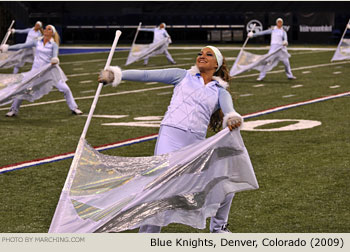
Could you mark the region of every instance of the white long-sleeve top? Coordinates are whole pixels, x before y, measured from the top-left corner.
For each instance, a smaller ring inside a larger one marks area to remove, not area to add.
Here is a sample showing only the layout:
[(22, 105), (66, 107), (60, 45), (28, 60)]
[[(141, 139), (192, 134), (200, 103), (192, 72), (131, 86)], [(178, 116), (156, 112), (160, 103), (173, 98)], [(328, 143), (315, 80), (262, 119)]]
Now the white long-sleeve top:
[(154, 32), (153, 43), (156, 43), (164, 39), (165, 38), (166, 38), (170, 37), (166, 30), (167, 29), (162, 28), (161, 30), (158, 26), (157, 28), (150, 29), (146, 28), (142, 28), (139, 30), (143, 31), (147, 31)]
[(122, 80), (141, 81), (146, 82), (155, 81), (174, 85), (175, 87), (171, 101), (167, 111), (160, 125), (165, 125), (170, 126), (195, 133), (205, 138), (211, 115), (220, 107), (225, 115), (235, 111), (233, 105), (232, 98), (228, 91), (225, 88), (228, 84), (220, 79), (214, 80), (206, 84), (200, 74), (193, 71), (176, 68), (170, 68), (172, 69), (156, 70), (126, 70), (122, 71)]
[(273, 45), (283, 45), (283, 41), (288, 41), (287, 33), (284, 30), (282, 26), (282, 28), (278, 28), (276, 25), (273, 29), (269, 29), (264, 31), (258, 32), (253, 34), (253, 37), (255, 37), (263, 35), (267, 35), (271, 34), (271, 40), (270, 44)]
[(15, 29), (15, 33), (22, 34), (27, 34), (26, 40), (25, 43), (28, 42), (36, 40), (41, 36), (43, 35), (41, 34), (40, 30), (36, 31), (34, 30), (34, 26), (33, 28), (21, 29)]
[(9, 50), (17, 50), (26, 48), (35, 47), (36, 49), (34, 57), (34, 63), (33, 61), (32, 69), (36, 69), (49, 63), (50, 63), (52, 58), (58, 56), (58, 46), (51, 37), (51, 40), (49, 41), (44, 45), (44, 39), (40, 40), (29, 41), (25, 43), (9, 46)]

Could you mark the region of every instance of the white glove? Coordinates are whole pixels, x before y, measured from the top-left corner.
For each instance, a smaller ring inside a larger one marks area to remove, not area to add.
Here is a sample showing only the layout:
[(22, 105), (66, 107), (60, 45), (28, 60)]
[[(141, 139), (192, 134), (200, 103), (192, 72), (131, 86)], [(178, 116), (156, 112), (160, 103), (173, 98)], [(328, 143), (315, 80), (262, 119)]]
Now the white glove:
[(8, 51), (9, 44), (8, 46), (8, 44), (4, 44), (0, 46), (0, 51), (4, 53)]
[(234, 111), (224, 116), (223, 123), (223, 128), (227, 127), (228, 126), (233, 129), (242, 126), (243, 122), (243, 119), (241, 115)]
[(252, 31), (250, 32), (246, 35), (250, 38), (254, 37), (253, 36), (253, 32)]
[(288, 41), (284, 40), (282, 44), (284, 45), (282, 46), (288, 46)]
[(15, 29), (13, 28), (10, 30), (12, 34), (15, 33)]
[(350, 24), (348, 24), (347, 27), (347, 29), (350, 29)]
[(51, 64), (54, 65), (59, 63), (59, 58), (58, 57), (54, 57), (52, 58), (51, 59)]
[(120, 84), (122, 77), (122, 73), (120, 68), (116, 66), (114, 67), (109, 67), (105, 70), (102, 70), (99, 75), (98, 80), (100, 82), (104, 84), (104, 85), (111, 84), (112, 84), (113, 87), (115, 87)]

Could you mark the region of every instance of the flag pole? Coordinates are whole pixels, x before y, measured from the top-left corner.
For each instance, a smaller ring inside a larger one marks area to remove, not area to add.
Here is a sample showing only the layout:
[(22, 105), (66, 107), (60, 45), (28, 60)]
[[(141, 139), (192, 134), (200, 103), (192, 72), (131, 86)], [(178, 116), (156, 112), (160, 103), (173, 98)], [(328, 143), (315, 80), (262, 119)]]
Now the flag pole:
[(133, 47), (136, 41), (139, 31), (140, 27), (141, 29), (142, 22), (139, 22), (139, 27), (138, 25), (137, 30), (134, 37), (129, 53), (127, 60), (125, 64), (125, 66), (129, 65), (130, 63), (128, 65), (128, 60), (130, 55), (131, 55)]
[(1, 44), (2, 45), (6, 44), (7, 41), (11, 33), (11, 30), (15, 21), (16, 20), (12, 20), (12, 21), (5, 36), (2, 41)]
[[(78, 146), (77, 146), (73, 160), (63, 189), (64, 190), (68, 187), (71, 181), (69, 179), (73, 171), (72, 167), (76, 167), (76, 163), (80, 160), (79, 159), (81, 152), (81, 148), (84, 143), (85, 138), (96, 106), (99, 96), (103, 86), (103, 83), (99, 83), (96, 93), (87, 118), (83, 131), (79, 140)], [(113, 56), (116, 47), (120, 36), (122, 31), (118, 30), (117, 29), (115, 36), (107, 61), (104, 68), (105, 70), (110, 66)]]
[[(249, 39), (248, 35), (241, 49), (242, 52), (245, 47)], [(250, 31), (250, 32), (254, 30), (256, 25), (257, 24), (254, 24), (251, 30)]]
[(348, 26), (350, 23), (350, 18), (348, 22), (346, 25), (345, 29), (341, 38), (339, 42), (338, 46), (338, 48), (341, 43), (345, 35), (348, 28)]
[[(350, 19), (349, 19), (348, 23), (347, 23), (342, 36), (337, 46), (336, 51), (335, 53), (337, 52), (338, 49), (341, 44), (344, 37), (348, 28), (348, 26), (350, 23)], [(333, 59), (332, 57), (331, 61), (332, 63)], [(335, 54), (334, 55), (333, 57), (335, 56)]]

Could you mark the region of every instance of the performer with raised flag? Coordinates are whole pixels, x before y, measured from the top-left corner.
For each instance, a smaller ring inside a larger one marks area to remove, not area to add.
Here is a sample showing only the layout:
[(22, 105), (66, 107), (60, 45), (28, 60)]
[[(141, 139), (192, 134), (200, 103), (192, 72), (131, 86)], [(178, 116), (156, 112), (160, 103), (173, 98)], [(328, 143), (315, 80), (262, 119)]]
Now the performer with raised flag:
[(350, 30), (350, 18), (345, 28), (342, 36), (339, 42), (336, 50), (330, 62), (342, 60), (346, 60), (350, 59), (350, 38), (345, 38), (346, 35), (348, 30)]
[[(172, 42), (170, 36), (165, 29), (166, 25), (165, 23), (161, 23), (158, 27), (150, 29), (151, 28), (140, 28), (141, 22), (135, 35), (134, 41), (131, 48), (127, 61), (125, 65), (128, 65), (134, 62), (139, 60), (144, 59), (144, 65), (147, 65), (150, 57), (161, 54), (165, 54), (168, 61), (172, 64), (176, 64), (176, 63), (168, 51), (168, 45)], [(141, 45), (135, 44), (136, 39), (139, 31), (153, 32), (154, 34), (152, 43), (147, 45)]]
[[(269, 29), (264, 31), (253, 33), (252, 31), (248, 33), (248, 37), (251, 38), (263, 35), (271, 35), (270, 49), (269, 50), (268, 54), (272, 53), (279, 49), (282, 45), (284, 47), (283, 50), (287, 53), (288, 40), (287, 35), (283, 28), (283, 22), (282, 18), (278, 18), (276, 21), (276, 25), (273, 29)], [(279, 57), (279, 59), (285, 66), (285, 71), (288, 79), (293, 80), (297, 78), (292, 74), (288, 56), (283, 56), (285, 57)], [(266, 74), (266, 70), (262, 70), (260, 73), (259, 78), (258, 76), (257, 81), (261, 81), (265, 78)]]
[[(39, 40), (32, 40), (25, 43), (11, 46), (5, 44), (0, 47), (0, 52), (5, 52), (8, 50), (17, 50), (27, 48), (35, 48), (36, 50), (34, 60), (31, 71), (25, 74), (29, 78), (31, 74), (36, 74), (43, 67), (50, 63), (54, 65), (59, 63), (58, 54), (59, 40), (59, 36), (54, 26), (52, 25), (47, 25), (44, 31), (44, 35), (43, 39)], [(59, 66), (57, 66), (59, 71), (54, 74), (50, 78), (57, 81), (54, 85), (59, 91), (63, 93), (69, 108), (73, 114), (79, 115), (83, 113), (78, 107), (74, 99), (71, 91), (68, 85), (66, 84), (67, 78)], [(19, 98), (15, 98), (12, 105), (10, 111), (5, 115), (8, 117), (12, 117), (16, 115), (23, 100)], [(44, 94), (46, 94), (48, 90), (46, 89)]]
[[(154, 154), (159, 155), (172, 152), (189, 145), (196, 143), (205, 139), (207, 132), (208, 125), (213, 130), (217, 132), (222, 126), (227, 127), (232, 130), (241, 126), (243, 122), (242, 117), (234, 110), (231, 95), (226, 89), (230, 86), (228, 83), (230, 79), (225, 59), (217, 48), (212, 46), (205, 46), (200, 52), (196, 60), (196, 65), (189, 70), (175, 68), (160, 70), (127, 70), (121, 71), (119, 67), (111, 67), (106, 70), (102, 71), (99, 77), (99, 81), (105, 83), (110, 83), (114, 86), (118, 85), (122, 80), (149, 82), (153, 81), (171, 84), (175, 86), (173, 95), (169, 106), (160, 127), (159, 134)], [(229, 232), (227, 228), (228, 216), (234, 193), (230, 192), (225, 197), (218, 210), (211, 219), (210, 226), (210, 231), (216, 233)], [(144, 232), (151, 233), (160, 232), (161, 227), (153, 225), (145, 225), (140, 227), (139, 232)], [(213, 198), (218, 195), (212, 195)]]
[[(33, 63), (34, 57), (34, 50), (36, 49), (30, 48), (27, 48), (19, 50), (16, 53), (8, 52), (8, 55), (1, 55), (0, 60), (0, 68), (9, 68), (14, 67), (13, 72), (15, 74), (19, 72), (19, 68), (23, 67), (25, 63)], [(13, 34), (17, 33), (18, 34), (27, 34), (26, 40), (25, 43), (29, 43), (33, 41), (37, 40), (41, 37), (42, 37), (44, 32), (42, 26), (43, 26), (41, 21), (37, 21), (34, 27), (25, 29), (13, 29), (15, 28), (10, 29), (11, 33)]]

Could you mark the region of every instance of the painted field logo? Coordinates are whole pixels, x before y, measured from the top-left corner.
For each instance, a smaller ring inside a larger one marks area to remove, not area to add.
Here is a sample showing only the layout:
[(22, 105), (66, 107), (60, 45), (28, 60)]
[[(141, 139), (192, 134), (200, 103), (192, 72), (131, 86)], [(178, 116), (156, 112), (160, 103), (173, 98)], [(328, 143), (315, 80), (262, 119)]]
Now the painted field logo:
[[(312, 128), (321, 125), (322, 123), (318, 121), (310, 120), (288, 119), (273, 119), (269, 120), (260, 120), (244, 122), (243, 129), (241, 130), (250, 131), (290, 131), (306, 129)], [(281, 125), (288, 123), (287, 124), (289, 125), (281, 126)]]
[[(247, 33), (251, 32), (249, 31), (255, 32), (253, 33), (259, 32), (263, 30), (263, 26), (261, 22), (258, 20), (252, 19), (254, 20), (249, 21), (246, 26)], [(253, 31), (252, 29), (254, 26), (254, 25), (255, 23), (255, 27)]]

